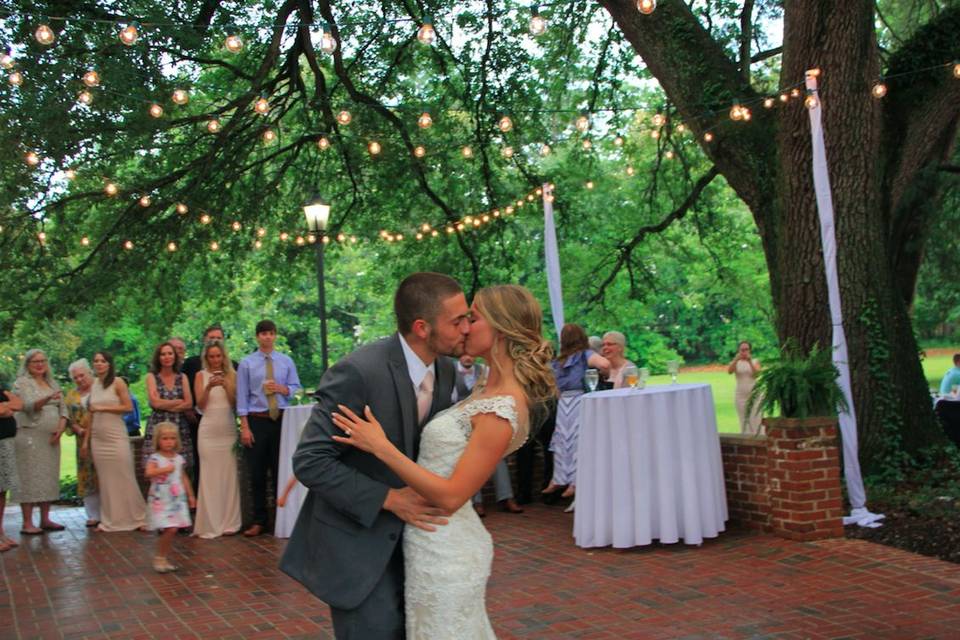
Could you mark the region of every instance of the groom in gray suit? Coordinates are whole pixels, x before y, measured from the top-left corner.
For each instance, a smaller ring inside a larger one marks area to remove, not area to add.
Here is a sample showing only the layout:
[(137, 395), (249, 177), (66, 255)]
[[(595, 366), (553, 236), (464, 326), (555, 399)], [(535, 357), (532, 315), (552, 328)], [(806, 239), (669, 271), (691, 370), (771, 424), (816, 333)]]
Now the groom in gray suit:
[(315, 396), (318, 403), (306, 425), (292, 462), (295, 475), (309, 490), (279, 567), (331, 607), (335, 635), (340, 640), (404, 639), (402, 532), (405, 524), (431, 530), (446, 523), (445, 513), (429, 504), (372, 455), (332, 440), (331, 436), (340, 433), (330, 417), (340, 403), (361, 414), (368, 405), (382, 425), (387, 437), (411, 459), (416, 459), (421, 427), (437, 412), (450, 406), (455, 377), (454, 364), (443, 355), (460, 356), (470, 324), (466, 299), (457, 281), (438, 273), (414, 273), (398, 286), (394, 303), (398, 333), (358, 349), (335, 364), (323, 376)]

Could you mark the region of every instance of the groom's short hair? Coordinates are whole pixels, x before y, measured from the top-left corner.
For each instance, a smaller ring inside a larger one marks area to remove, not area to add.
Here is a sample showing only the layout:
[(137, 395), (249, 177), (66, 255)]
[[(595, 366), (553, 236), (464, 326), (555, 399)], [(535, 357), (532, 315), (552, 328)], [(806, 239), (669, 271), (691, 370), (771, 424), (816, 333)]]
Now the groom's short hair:
[(441, 308), (442, 302), (452, 296), (462, 293), (462, 289), (457, 281), (449, 276), (443, 274), (431, 272), (420, 272), (409, 275), (401, 282), (395, 294), (394, 307), (398, 330), (402, 334), (407, 334), (411, 331), (412, 325), (418, 318), (431, 323), (435, 320)]

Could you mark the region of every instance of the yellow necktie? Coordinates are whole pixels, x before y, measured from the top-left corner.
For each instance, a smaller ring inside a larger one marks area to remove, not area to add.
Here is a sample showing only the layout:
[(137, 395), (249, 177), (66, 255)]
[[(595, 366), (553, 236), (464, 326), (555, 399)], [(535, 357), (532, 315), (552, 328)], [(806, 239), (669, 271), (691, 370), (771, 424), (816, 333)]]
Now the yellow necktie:
[[(275, 393), (266, 393), (268, 404), (268, 413), (271, 419), (275, 421), (279, 416), (279, 408), (277, 399)], [(265, 373), (266, 380), (276, 381), (274, 379), (274, 372), (272, 360), (271, 356), (266, 356)]]

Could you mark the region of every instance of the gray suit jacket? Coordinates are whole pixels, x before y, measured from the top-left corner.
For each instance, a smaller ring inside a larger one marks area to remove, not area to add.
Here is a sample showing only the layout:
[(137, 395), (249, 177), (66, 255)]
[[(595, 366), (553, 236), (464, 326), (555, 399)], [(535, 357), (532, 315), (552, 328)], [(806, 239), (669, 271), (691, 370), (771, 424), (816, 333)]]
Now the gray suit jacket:
[[(383, 574), (402, 534), (404, 522), (382, 508), (388, 489), (404, 487), (402, 481), (373, 455), (333, 441), (331, 435), (342, 433), (332, 422), (331, 415), (341, 403), (361, 415), (368, 404), (390, 440), (409, 457), (415, 459), (419, 445), (416, 399), (399, 338), (397, 334), (362, 347), (339, 361), (324, 374), (316, 393), (317, 404), (306, 425), (293, 459), (294, 474), (309, 490), (280, 564), (281, 570), (305, 585), (312, 593), (332, 606), (341, 609), (354, 609), (367, 597)], [(437, 357), (432, 414), (450, 406), (455, 374), (450, 359)]]

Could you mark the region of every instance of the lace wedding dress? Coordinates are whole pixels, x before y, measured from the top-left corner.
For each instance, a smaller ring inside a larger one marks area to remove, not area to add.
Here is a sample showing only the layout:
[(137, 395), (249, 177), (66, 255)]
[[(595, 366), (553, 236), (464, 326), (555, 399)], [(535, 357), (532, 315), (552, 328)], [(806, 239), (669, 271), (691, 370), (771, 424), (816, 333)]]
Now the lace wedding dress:
[[(408, 526), (404, 533), (406, 635), (408, 640), (440, 640), (446, 638), (460, 640), (488, 639), (496, 638), (486, 612), (485, 593), (493, 558), (492, 538), (467, 500), (449, 519), (449, 523), (431, 532)], [(513, 429), (513, 437), (506, 453), (514, 451), (525, 441), (528, 429), (520, 426), (513, 396), (495, 396), (487, 398), (469, 398), (438, 414), (422, 430), (418, 464), (428, 470), (445, 477), (450, 476), (465, 449), (472, 430), (471, 418), (477, 414), (492, 413), (509, 421)]]

